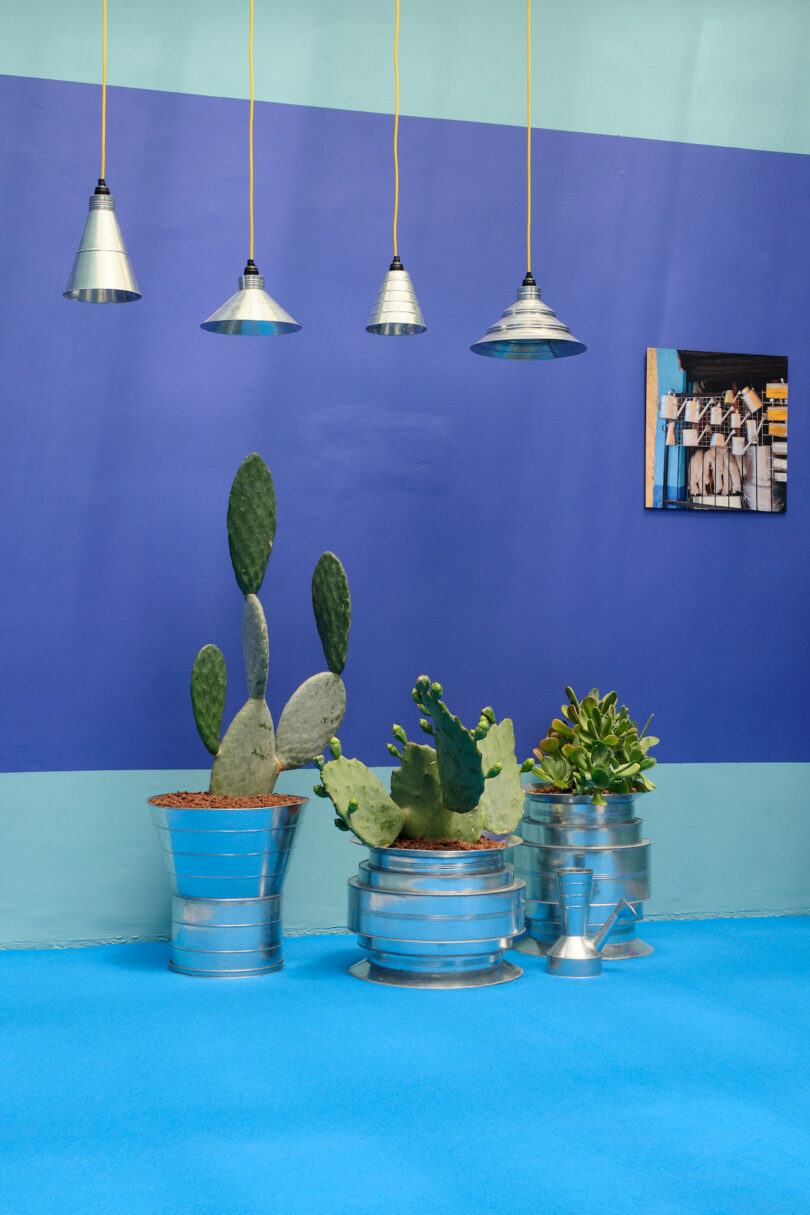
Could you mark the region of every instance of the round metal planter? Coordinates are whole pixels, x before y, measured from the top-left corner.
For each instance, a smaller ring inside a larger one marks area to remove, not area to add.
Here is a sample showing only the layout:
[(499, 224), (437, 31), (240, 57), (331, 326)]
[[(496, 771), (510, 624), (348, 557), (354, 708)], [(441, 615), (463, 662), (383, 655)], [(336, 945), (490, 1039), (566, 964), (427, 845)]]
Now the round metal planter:
[(358, 875), (349, 880), (348, 925), (367, 957), (350, 968), (350, 974), (368, 981), (403, 987), (460, 988), (499, 984), (521, 976), (522, 970), (502, 957), (524, 926), (524, 882), (515, 877), (513, 866), (505, 863), (504, 848), (469, 851), (370, 848), (368, 860), (360, 863)]
[(170, 968), (192, 976), (223, 978), (253, 976), (279, 969), (283, 965), (280, 905), (285, 871), (305, 798), (288, 797), (283, 804), (252, 808), (166, 807), (149, 802), (172, 883), (172, 936)]
[(524, 816), (519, 827), (523, 842), (515, 857), (515, 871), (526, 882), (526, 934), (513, 945), (518, 951), (543, 957), (562, 932), (562, 919), (557, 896), (556, 871), (561, 868), (588, 868), (593, 870), (593, 893), (586, 932), (590, 937), (601, 927), (621, 897), (631, 904), (638, 918), (621, 914), (602, 956), (610, 960), (644, 956), (653, 950), (637, 936), (637, 927), (643, 916), (643, 903), (650, 894), (649, 861), (650, 841), (641, 837), (642, 819), (635, 817), (635, 795), (607, 795), (607, 805), (593, 805), (589, 797), (527, 788)]

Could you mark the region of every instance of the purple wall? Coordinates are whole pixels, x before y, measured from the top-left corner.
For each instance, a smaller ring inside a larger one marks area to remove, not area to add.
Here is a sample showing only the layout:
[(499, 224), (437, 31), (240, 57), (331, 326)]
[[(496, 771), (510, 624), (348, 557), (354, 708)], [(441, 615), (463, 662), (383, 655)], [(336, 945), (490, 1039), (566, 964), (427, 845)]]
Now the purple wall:
[[(96, 173), (99, 94), (94, 86), (0, 77), (3, 113), (0, 338), (4, 420), (0, 488), (3, 668), (0, 767), (11, 770), (203, 766), (207, 759), (193, 726), (186, 688), (194, 653), (207, 640), (221, 644), (231, 665), (234, 709), (242, 698), (238, 592), (230, 574), (224, 520), (230, 478), (244, 455), (258, 449), (274, 472), (280, 527), (263, 594), (271, 631), (271, 706), (276, 714), (297, 683), (323, 665), (309, 602), (309, 575), (322, 548), (334, 548), (348, 569), (355, 605), (343, 747), (382, 763), (391, 720), (416, 727), (408, 690), (421, 671), (443, 681), (451, 708), (471, 720), (484, 702), (515, 718), (521, 750), (529, 749), (558, 705), (564, 684), (615, 686), (642, 720), (653, 708), (667, 761), (808, 760), (807, 418), (809, 158), (540, 131), (535, 140), (535, 274), (553, 308), (590, 349), (580, 358), (538, 365), (479, 360), (467, 350), (512, 298), (523, 272), (523, 134), (517, 129), (433, 120), (403, 120), (400, 245), (430, 328), (423, 337), (397, 341), (369, 337), (363, 327), (390, 254), (390, 117), (263, 104), (257, 105), (256, 258), (272, 293), (305, 327), (286, 339), (229, 339), (202, 333), (198, 324), (233, 291), (246, 254), (245, 102), (111, 89), (108, 177), (144, 299), (124, 308), (75, 305), (61, 298)], [(660, 513), (643, 508), (645, 347), (782, 352), (791, 358), (791, 498), (786, 516)]]

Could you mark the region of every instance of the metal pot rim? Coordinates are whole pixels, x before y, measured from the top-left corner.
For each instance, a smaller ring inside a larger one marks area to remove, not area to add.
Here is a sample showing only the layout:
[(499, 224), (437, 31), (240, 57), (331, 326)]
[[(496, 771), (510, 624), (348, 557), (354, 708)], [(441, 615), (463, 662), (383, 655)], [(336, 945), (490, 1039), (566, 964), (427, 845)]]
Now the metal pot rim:
[(427, 858), (458, 858), (462, 856), (473, 855), (490, 852), (505, 852), (507, 848), (516, 847), (524, 843), (523, 839), (515, 834), (511, 834), (506, 837), (506, 847), (493, 847), (489, 849), (426, 849), (396, 848), (392, 846), (381, 846), (368, 844), (353, 834), (351, 838), (352, 843), (392, 855), (415, 857), (423, 856)]
[[(577, 794), (560, 791), (549, 791), (538, 785), (523, 785), (524, 794), (529, 794), (533, 797), (551, 802), (566, 802), (572, 804), (587, 804), (592, 806), (597, 813), (602, 805), (598, 803), (593, 803), (591, 795), (587, 794)], [(610, 793), (603, 794), (608, 805), (614, 804), (621, 801), (629, 801), (646, 794), (646, 789), (627, 793), (616, 794)]]
[(190, 811), (201, 810), (225, 814), (242, 811), (281, 808), (298, 805), (303, 805), (309, 802), (309, 797), (295, 795), (275, 794), (271, 795), (279, 798), (279, 802), (266, 806), (257, 804), (223, 807), (206, 804), (195, 805), (189, 804), (178, 806), (167, 806), (161, 799), (173, 796), (177, 791), (171, 793), (154, 795), (146, 800), (148, 804), (164, 809)]

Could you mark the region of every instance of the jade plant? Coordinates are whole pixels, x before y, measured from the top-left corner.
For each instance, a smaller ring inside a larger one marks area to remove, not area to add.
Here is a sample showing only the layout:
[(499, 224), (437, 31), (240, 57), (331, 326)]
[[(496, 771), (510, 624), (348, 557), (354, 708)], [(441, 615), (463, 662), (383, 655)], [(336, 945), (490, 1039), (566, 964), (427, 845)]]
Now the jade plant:
[(512, 832), (521, 817), (523, 803), (520, 776), (532, 763), (527, 760), (521, 769), (515, 758), (515, 741), (512, 720), (497, 721), (493, 709), (485, 707), (474, 730), (467, 729), (444, 703), (442, 686), (423, 675), (418, 679), (411, 695), (422, 714), (419, 727), (433, 738), (433, 745), (409, 741), (402, 726), (393, 725), (394, 742), (386, 745), (400, 763), (391, 776), (390, 795), (372, 771), (359, 760), (343, 757), (338, 738), (330, 740), (331, 760), (319, 756), (315, 761), (322, 782), (314, 788), (319, 796), (331, 799), (337, 813), (336, 826), (350, 831), (369, 846), (386, 847), (399, 838), (446, 842), (476, 843), (485, 831), (495, 835)]
[(276, 502), (272, 476), (261, 457), (254, 453), (247, 457), (235, 475), (230, 493), (227, 520), (230, 555), (237, 584), (243, 594), (242, 639), (249, 697), (220, 739), (228, 674), (223, 654), (216, 645), (204, 645), (195, 659), (191, 679), (191, 697), (196, 725), (204, 745), (214, 757), (210, 783), (211, 793), (234, 796), (270, 795), (280, 772), (304, 766), (321, 752), (341, 722), (345, 709), (345, 690), (341, 677), (345, 663), (350, 625), (350, 596), (344, 567), (332, 552), (324, 552), (317, 561), (312, 580), (313, 609), (328, 669), (309, 677), (292, 695), (280, 717), (276, 731), (266, 697), (269, 661), (268, 630), (259, 595), (276, 531)]
[(560, 707), (564, 720), (555, 717), (545, 737), (534, 752), (538, 762), (533, 769), (534, 774), (552, 789), (582, 795), (591, 794), (592, 804), (606, 804), (605, 794), (626, 794), (651, 790), (656, 787), (644, 774), (655, 766), (656, 760), (647, 753), (660, 739), (646, 733), (652, 719), (652, 714), (640, 733), (626, 706), (617, 709), (617, 694), (614, 690), (602, 697), (595, 687), (580, 702), (571, 687), (565, 687), (569, 703)]

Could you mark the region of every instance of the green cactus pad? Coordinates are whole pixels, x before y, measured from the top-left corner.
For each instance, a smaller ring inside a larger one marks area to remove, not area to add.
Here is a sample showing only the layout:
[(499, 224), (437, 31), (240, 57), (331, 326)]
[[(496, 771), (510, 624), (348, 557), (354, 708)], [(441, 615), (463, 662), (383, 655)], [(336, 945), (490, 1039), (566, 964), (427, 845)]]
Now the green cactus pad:
[(242, 640), (249, 698), (264, 699), (267, 685), (269, 661), (269, 646), (267, 624), (261, 604), (255, 594), (248, 594), (245, 599), (242, 615)]
[(456, 839), (466, 842), (474, 842), (479, 839), (483, 825), (483, 814), (478, 811), (460, 814), (446, 811), (442, 805), (442, 791), (439, 781), (436, 751), (431, 746), (408, 742), (403, 747), (400, 767), (391, 774), (391, 797), (406, 813), (406, 821), (400, 833), (407, 838), (420, 838), (437, 840)]
[(508, 718), (492, 726), (485, 737), (478, 741), (478, 749), (481, 755), (484, 769), (500, 764), (501, 769), (498, 775), (486, 780), (480, 804), (483, 815), (485, 829), (495, 834), (502, 834), (513, 831), (522, 817), (524, 800), (520, 777), (520, 767), (515, 758), (515, 741), (513, 723)]
[[(387, 847), (398, 837), (405, 822), (405, 812), (392, 800), (379, 780), (360, 760), (341, 757), (325, 764), (321, 773), (321, 780), (339, 816), (362, 841), (373, 847)], [(358, 804), (352, 814), (349, 805), (353, 800)]]
[(445, 810), (463, 814), (474, 810), (478, 805), (484, 789), (484, 780), (481, 759), (473, 732), (466, 729), (457, 717), (452, 715), (442, 699), (441, 685), (429, 681), (426, 676), (420, 676), (414, 691), (414, 698), (418, 706), (434, 723), (438, 767)]
[(272, 547), (276, 528), (276, 500), (272, 478), (268, 468), (258, 454), (252, 453), (244, 461), (236, 473), (230, 493), (227, 518), (228, 537), (231, 559), (237, 583), (244, 594), (257, 594), (261, 586)]
[(248, 700), (233, 720), (220, 746), (212, 768), (210, 791), (218, 794), (236, 796), (265, 795), (272, 792), (277, 778), (277, 768), (272, 717), (265, 701), (253, 698)]
[(327, 670), (306, 680), (293, 694), (283, 711), (279, 721), (276, 738), (276, 753), (282, 770), (298, 768), (312, 761), (315, 756), (321, 753), (339, 726), (345, 711), (346, 698), (344, 686), (339, 676)]
[(204, 745), (212, 755), (216, 755), (220, 744), (220, 733), (227, 686), (227, 671), (225, 658), (217, 646), (209, 644), (203, 647), (198, 653), (193, 666), (191, 678), (191, 696), (195, 722)]
[(343, 565), (333, 553), (326, 551), (320, 556), (314, 571), (312, 581), (312, 602), (317, 626), (328, 668), (336, 675), (341, 675), (345, 665), (351, 620), (351, 602), (347, 578)]

